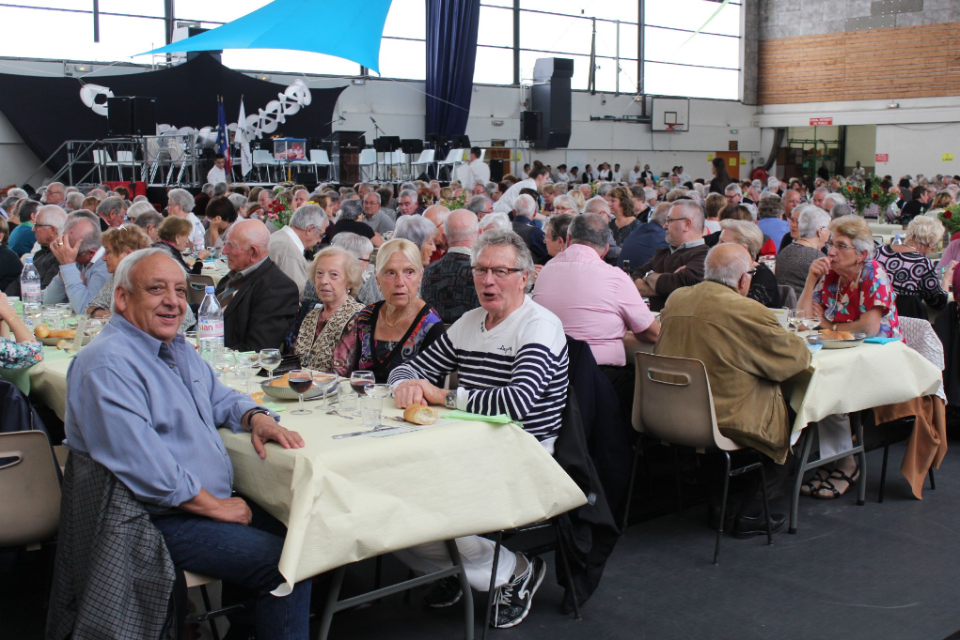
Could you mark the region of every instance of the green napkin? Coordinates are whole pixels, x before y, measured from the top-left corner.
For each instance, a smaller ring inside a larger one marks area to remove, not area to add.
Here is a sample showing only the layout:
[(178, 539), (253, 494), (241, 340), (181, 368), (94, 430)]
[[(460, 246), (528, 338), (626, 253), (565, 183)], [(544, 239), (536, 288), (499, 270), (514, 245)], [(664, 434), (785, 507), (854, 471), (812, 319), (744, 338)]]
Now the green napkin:
[[(510, 416), (504, 414), (492, 416), (481, 415), (459, 410), (452, 410), (442, 415), (443, 419), (466, 420), (481, 421), (490, 423), (503, 424), (507, 424), (515, 422)], [(517, 422), (518, 425), (521, 423)]]
[(270, 402), (266, 402), (261, 406), (277, 413), (285, 411), (285, 407), (279, 404)]

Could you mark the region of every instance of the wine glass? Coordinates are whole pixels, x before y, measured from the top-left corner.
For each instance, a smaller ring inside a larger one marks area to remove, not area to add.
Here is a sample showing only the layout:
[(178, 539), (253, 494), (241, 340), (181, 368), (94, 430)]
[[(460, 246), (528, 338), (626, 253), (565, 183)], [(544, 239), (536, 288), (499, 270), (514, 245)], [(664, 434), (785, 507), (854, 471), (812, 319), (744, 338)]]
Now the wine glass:
[(28, 303), (23, 303), (23, 315), (26, 322), (31, 328), (36, 329), (38, 319), (42, 317), (43, 309), (41, 303)]
[(259, 354), (260, 362), (260, 367), (267, 371), (268, 377), (272, 377), (272, 372), (280, 366), (282, 359), (279, 349), (262, 349)]
[(235, 366), (236, 360), (233, 352), (225, 349), (224, 350), (213, 352), (211, 357), (214, 368), (218, 372), (217, 375), (218, 379), (223, 380), (225, 375)]
[(291, 415), (309, 415), (313, 412), (303, 408), (303, 394), (312, 387), (314, 383), (312, 373), (306, 370), (294, 370), (289, 372), (288, 380), (290, 388), (295, 392), (299, 394), (299, 409), (291, 411)]
[(821, 319), (819, 315), (812, 315), (804, 318), (804, 324), (809, 330), (814, 331), (819, 327), (821, 323)]
[(245, 395), (249, 393), (249, 380), (256, 370), (260, 369), (259, 354), (256, 352), (248, 352), (246, 353), (237, 353), (237, 378), (243, 381)]
[(797, 309), (789, 310), (788, 315), (788, 323), (791, 330), (795, 333), (799, 331), (799, 327), (803, 324), (804, 318), (803, 310)]
[(56, 303), (56, 309), (58, 310), (60, 317), (61, 328), (66, 329), (67, 325), (66, 319), (73, 315), (73, 310), (72, 306), (68, 303)]
[(89, 318), (84, 325), (84, 335), (93, 338), (103, 329), (103, 321), (100, 319)]
[[(372, 371), (358, 370), (352, 373), (350, 377), (350, 385), (354, 392), (359, 396), (364, 395), (368, 386), (373, 386), (375, 383), (375, 378)], [(354, 414), (359, 416), (359, 413)]]

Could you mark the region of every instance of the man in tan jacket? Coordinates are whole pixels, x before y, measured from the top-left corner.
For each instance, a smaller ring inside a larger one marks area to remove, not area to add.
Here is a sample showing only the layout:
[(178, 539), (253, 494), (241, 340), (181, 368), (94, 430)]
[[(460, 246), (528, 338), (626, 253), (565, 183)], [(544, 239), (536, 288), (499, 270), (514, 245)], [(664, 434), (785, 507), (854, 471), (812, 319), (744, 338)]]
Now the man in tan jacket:
[[(790, 432), (786, 404), (779, 384), (808, 368), (811, 356), (803, 341), (783, 329), (772, 312), (759, 303), (746, 297), (755, 265), (746, 249), (739, 245), (723, 244), (713, 248), (706, 257), (704, 281), (694, 286), (679, 289), (671, 295), (660, 317), (661, 333), (655, 349), (656, 354), (698, 359), (704, 363), (712, 390), (718, 426), (722, 434), (763, 454), (769, 484), (775, 494), (787, 477), (784, 465), (788, 453)], [(741, 508), (735, 533), (744, 537), (765, 531), (761, 506), (754, 493), (748, 493)], [(783, 526), (784, 516), (774, 513), (771, 517), (774, 531)]]

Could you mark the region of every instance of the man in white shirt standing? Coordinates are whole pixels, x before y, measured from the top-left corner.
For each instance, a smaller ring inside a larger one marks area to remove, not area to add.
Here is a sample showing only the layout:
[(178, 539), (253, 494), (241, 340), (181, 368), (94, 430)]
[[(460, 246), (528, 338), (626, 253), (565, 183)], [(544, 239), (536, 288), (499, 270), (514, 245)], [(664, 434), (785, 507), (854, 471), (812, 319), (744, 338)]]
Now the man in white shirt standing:
[(627, 181), (630, 186), (637, 185), (641, 177), (640, 167), (638, 164), (629, 172)]
[(215, 157), (214, 166), (209, 171), (207, 175), (207, 182), (214, 185), (228, 182), (225, 170), (225, 166), (226, 160), (224, 155), (218, 153)]
[(516, 183), (501, 196), (494, 206), (494, 212), (501, 212), (509, 214), (513, 209), (516, 201), (523, 189), (530, 189), (539, 192), (542, 187), (547, 183), (549, 176), (546, 167), (538, 163), (530, 170), (528, 178)]
[(328, 219), (322, 208), (314, 204), (305, 204), (296, 210), (288, 224), (269, 236), (268, 255), (281, 271), (295, 283), (301, 296), (309, 278), (308, 271), (308, 262), (304, 254), (305, 249), (314, 247), (322, 238)]
[(463, 188), (472, 190), (473, 186), (479, 183), (486, 184), (490, 179), (490, 169), (488, 165), (480, 159), (483, 151), (478, 147), (471, 147), (469, 155), (469, 162), (462, 165), (457, 169), (457, 176)]

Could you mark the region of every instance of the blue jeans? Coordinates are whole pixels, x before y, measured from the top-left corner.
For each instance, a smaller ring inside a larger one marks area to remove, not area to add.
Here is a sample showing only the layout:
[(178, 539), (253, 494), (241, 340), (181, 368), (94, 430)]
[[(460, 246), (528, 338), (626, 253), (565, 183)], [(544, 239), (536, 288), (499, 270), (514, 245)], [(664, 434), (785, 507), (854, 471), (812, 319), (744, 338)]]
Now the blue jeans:
[(249, 503), (253, 516), (250, 526), (219, 522), (204, 517), (185, 514), (155, 517), (154, 523), (163, 535), (176, 569), (202, 574), (236, 584), (256, 592), (254, 619), (258, 640), (296, 640), (309, 638), (309, 614), (311, 583), (309, 579), (296, 584), (292, 593), (284, 597), (273, 596), (269, 593), (285, 581), (277, 569), (286, 532), (284, 526), (255, 504)]

